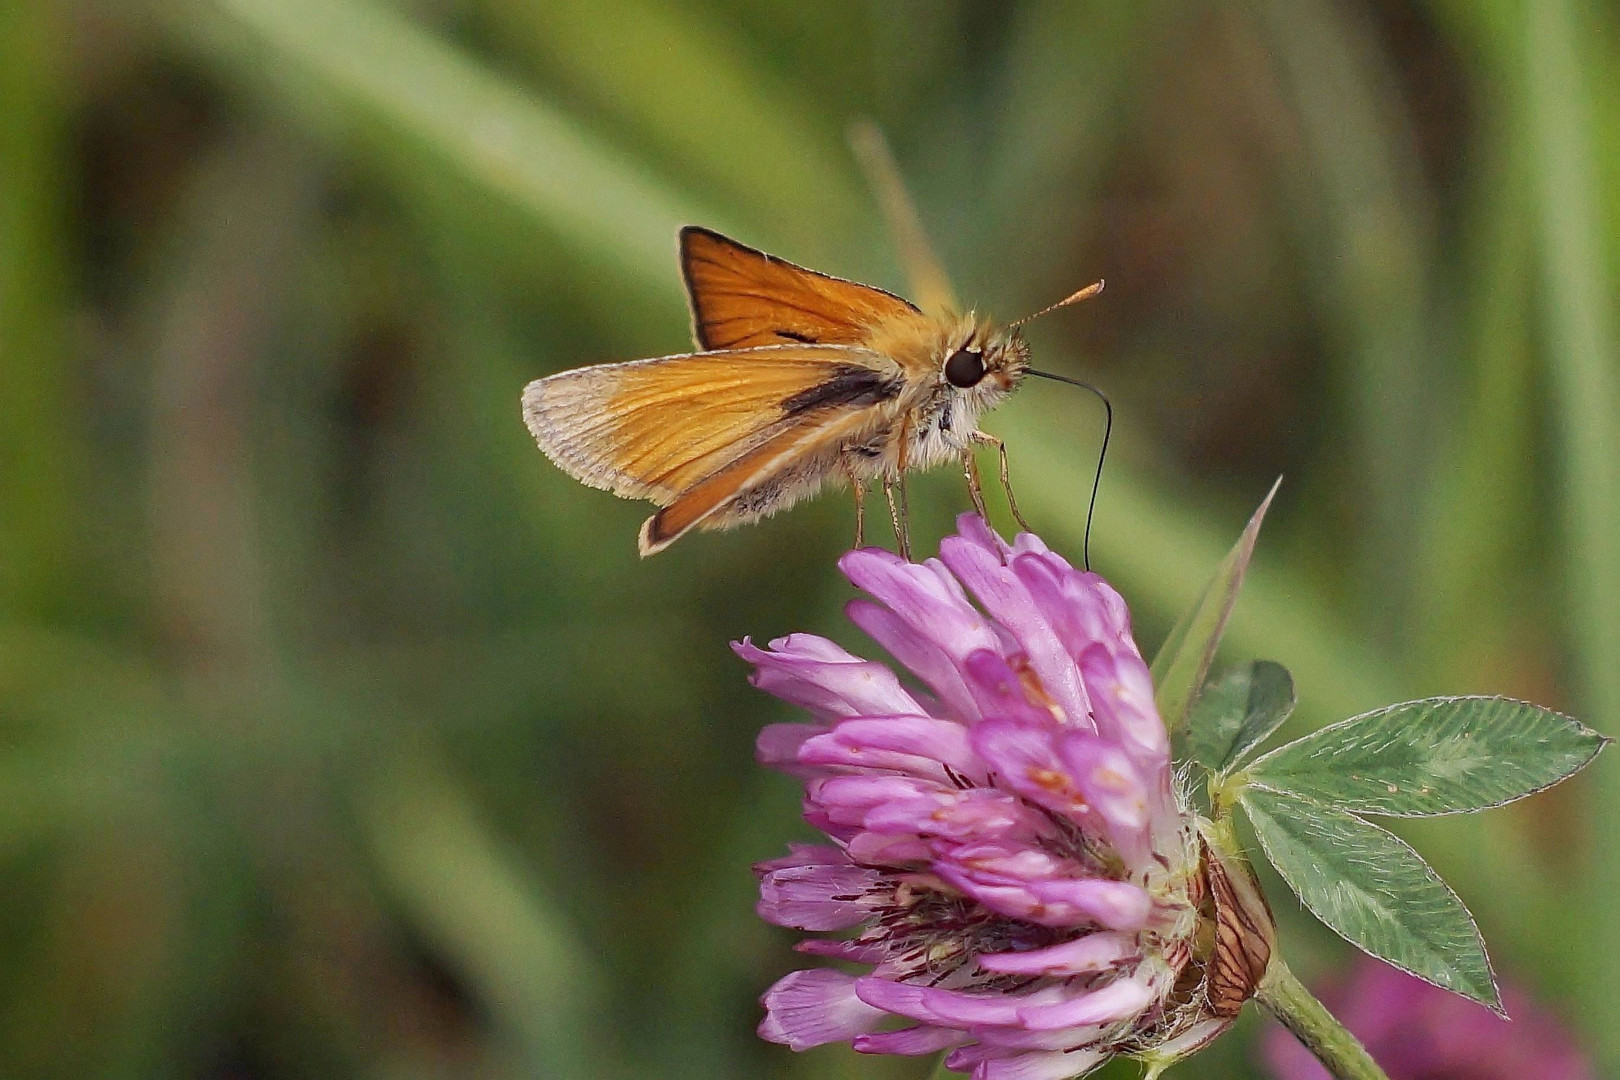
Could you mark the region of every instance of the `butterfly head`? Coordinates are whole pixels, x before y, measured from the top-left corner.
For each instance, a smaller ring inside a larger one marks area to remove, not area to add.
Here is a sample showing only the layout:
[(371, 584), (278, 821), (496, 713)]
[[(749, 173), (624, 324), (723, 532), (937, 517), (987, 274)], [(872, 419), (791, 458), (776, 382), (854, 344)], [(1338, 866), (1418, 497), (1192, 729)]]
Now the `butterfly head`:
[(982, 322), (975, 322), (958, 338), (946, 346), (940, 361), (940, 379), (966, 399), (975, 412), (982, 411), (998, 403), (1016, 388), (1029, 366), (1029, 348), (1017, 328), (992, 329)]

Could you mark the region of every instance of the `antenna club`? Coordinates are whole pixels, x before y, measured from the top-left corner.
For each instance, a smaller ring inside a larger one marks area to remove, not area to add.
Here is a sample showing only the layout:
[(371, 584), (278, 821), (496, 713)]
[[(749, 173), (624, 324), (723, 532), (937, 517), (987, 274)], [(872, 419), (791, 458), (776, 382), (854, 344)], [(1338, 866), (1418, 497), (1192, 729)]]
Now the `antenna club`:
[(1101, 292), (1104, 287), (1104, 281), (1100, 279), (1095, 282), (1080, 289), (1061, 300), (1032, 314), (1017, 320), (1009, 324), (1010, 328), (1019, 327), (1052, 312), (1090, 298)]

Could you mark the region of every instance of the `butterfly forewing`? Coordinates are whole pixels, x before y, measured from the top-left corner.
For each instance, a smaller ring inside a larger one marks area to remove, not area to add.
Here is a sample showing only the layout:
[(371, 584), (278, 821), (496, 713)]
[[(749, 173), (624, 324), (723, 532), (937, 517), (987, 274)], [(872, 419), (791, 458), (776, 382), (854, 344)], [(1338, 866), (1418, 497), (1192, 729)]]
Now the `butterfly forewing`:
[(859, 345), (869, 342), (874, 326), (924, 317), (911, 303), (882, 290), (811, 271), (736, 242), (709, 230), (690, 225), (681, 232), (681, 263), (693, 314), (694, 337), (701, 349), (714, 350), (792, 343)]

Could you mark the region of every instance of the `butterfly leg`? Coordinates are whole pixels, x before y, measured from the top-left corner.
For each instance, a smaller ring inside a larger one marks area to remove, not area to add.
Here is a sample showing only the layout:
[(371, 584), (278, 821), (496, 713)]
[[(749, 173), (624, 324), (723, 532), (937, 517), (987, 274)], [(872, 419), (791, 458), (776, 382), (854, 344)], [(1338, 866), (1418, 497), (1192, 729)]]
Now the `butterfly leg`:
[(903, 416), (899, 425), (896, 442), (896, 463), (892, 474), (885, 472), (884, 485), (899, 554), (909, 563), (912, 558), (909, 537), (909, 512), (905, 482), (905, 477), (909, 464), (909, 447), (911, 436), (909, 418)]
[(855, 534), (853, 548), (858, 549), (864, 546), (864, 513), (867, 490), (864, 482), (857, 473), (849, 457), (845, 456), (841, 460), (853, 491), (855, 506)]
[(883, 487), (900, 556), (909, 562), (911, 558), (907, 517), (906, 497), (903, 476), (892, 477), (884, 476)]
[(1007, 451), (1004, 441), (981, 431), (975, 431), (972, 437), (977, 444), (995, 447), (998, 453), (999, 463), (999, 478), (1007, 498), (1011, 512), (1023, 531), (1029, 532), (1033, 531), (1019, 510), (1010, 482)]
[(970, 496), (977, 514), (988, 523), (988, 513), (983, 494), (980, 472), (971, 447), (963, 452), (963, 467)]

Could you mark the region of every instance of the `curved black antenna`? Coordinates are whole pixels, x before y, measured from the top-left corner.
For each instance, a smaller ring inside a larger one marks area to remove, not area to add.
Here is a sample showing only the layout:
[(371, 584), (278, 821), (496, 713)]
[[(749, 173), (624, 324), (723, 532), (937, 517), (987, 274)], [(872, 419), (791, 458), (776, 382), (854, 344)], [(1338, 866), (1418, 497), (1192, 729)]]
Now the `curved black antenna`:
[(1083, 558), (1085, 570), (1090, 572), (1089, 546), (1092, 522), (1101, 478), (1111, 435), (1113, 412), (1110, 399), (1098, 388), (1088, 383), (1065, 376), (1041, 371), (1031, 368), (1026, 370), (1026, 374), (1079, 387), (1096, 395), (1105, 407), (1105, 431), (1100, 451), (1089, 504), (1083, 544)]

